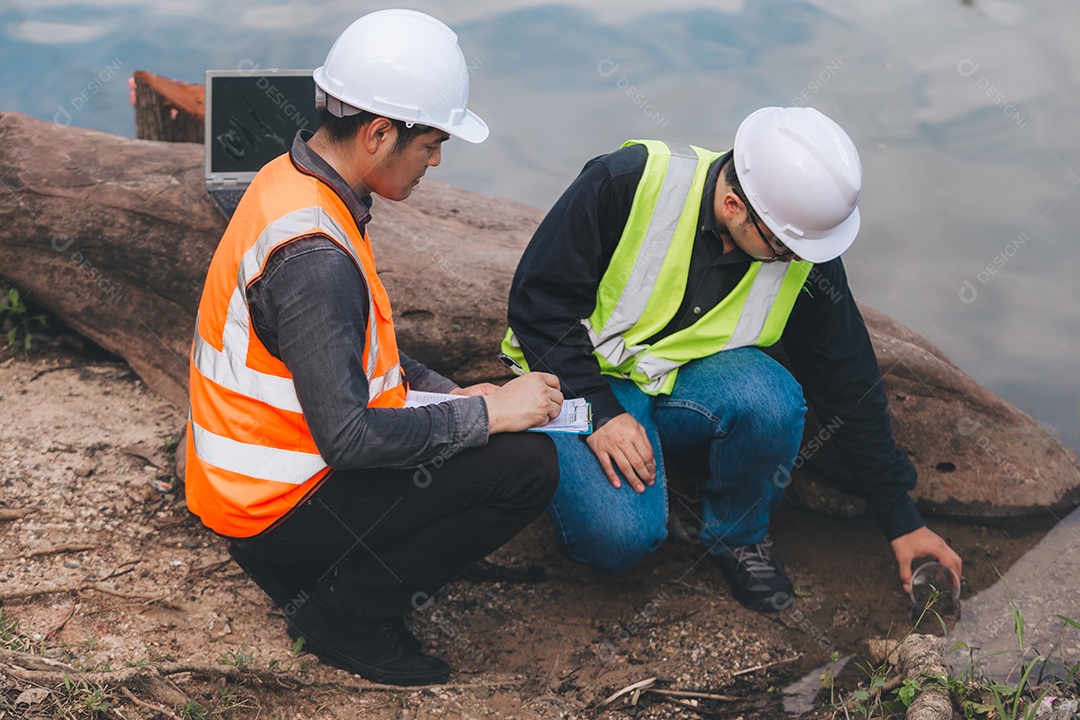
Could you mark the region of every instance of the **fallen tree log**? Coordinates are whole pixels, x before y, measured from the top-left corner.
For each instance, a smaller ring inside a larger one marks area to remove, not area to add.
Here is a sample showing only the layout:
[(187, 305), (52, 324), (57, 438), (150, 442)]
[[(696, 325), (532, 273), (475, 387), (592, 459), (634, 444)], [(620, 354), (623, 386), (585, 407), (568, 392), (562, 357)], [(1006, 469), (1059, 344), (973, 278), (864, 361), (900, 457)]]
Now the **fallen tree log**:
[(133, 85), (136, 127), (136, 138), (151, 140), (202, 143), (204, 139), (205, 89), (203, 85), (182, 82), (143, 71), (134, 71), (131, 81)]
[[(188, 350), (205, 271), (226, 222), (205, 191), (201, 145), (140, 141), (73, 127), (63, 127), (14, 113), (2, 113), (0, 123), (0, 278), (16, 285), (79, 332), (126, 359), (146, 384), (179, 406), (186, 405)], [(958, 517), (1012, 517), (1066, 511), (1080, 500), (1080, 465), (1073, 454), (1026, 415), (978, 385), (925, 339), (881, 314), (863, 308), (885, 379), (896, 436), (921, 473), (915, 497), (922, 510)], [(544, 213), (520, 203), (483, 196), (427, 179), (407, 203), (374, 202), (371, 233), (380, 272), (392, 298), (400, 345), (413, 356), (462, 384), (508, 377), (494, 356), (505, 327), (505, 306), (510, 281), (521, 252)], [(844, 479), (844, 468), (829, 451), (827, 422), (807, 425), (805, 461), (796, 476), (796, 489), (805, 504), (836, 512), (810, 479)], [(857, 511), (860, 503), (844, 495), (838, 504)]]

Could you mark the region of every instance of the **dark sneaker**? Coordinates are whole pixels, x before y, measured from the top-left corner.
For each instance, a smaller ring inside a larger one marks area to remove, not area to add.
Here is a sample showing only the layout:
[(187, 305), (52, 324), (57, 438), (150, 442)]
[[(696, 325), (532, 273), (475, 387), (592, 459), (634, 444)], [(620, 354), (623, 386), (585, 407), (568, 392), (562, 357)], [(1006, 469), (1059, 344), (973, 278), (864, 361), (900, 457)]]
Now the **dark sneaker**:
[(420, 650), (422, 646), (420, 641), (409, 629), (406, 625), (402, 617), (390, 618), (391, 623), (398, 633), (399, 637), (406, 646), (414, 650)]
[(731, 586), (733, 595), (743, 604), (760, 612), (778, 612), (789, 606), (794, 598), (794, 590), (789, 578), (781, 565), (771, 554), (772, 541), (767, 536), (760, 543), (724, 549), (721, 553), (711, 555), (712, 559), (720, 568)]
[(403, 637), (399, 631), (405, 627), (398, 618), (358, 620), (350, 618), (342, 620), (332, 619), (317, 600), (305, 604), (288, 622), (288, 634), (295, 639), (301, 637), (305, 639), (303, 650), (312, 653), (327, 663), (375, 682), (406, 686), (444, 683), (451, 671), (450, 666), (443, 661), (419, 651), (419, 643), (410, 633)]

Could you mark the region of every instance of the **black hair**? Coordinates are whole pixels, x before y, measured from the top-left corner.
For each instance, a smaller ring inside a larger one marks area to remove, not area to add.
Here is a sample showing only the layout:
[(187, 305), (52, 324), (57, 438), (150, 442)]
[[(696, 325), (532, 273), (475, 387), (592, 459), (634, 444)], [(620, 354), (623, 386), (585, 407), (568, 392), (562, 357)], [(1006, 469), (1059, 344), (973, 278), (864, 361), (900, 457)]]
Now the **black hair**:
[(729, 186), (737, 191), (737, 194), (742, 192), (741, 185), (736, 171), (734, 158), (732, 156), (725, 164), (723, 173), (725, 183)]
[(744, 204), (747, 210), (747, 216), (744, 221), (745, 224), (751, 222), (751, 218), (759, 218), (757, 213), (747, 200), (736, 171), (734, 158), (733, 156), (724, 164), (723, 175), (724, 181)]
[[(356, 135), (361, 129), (380, 116), (364, 110), (357, 114), (344, 117), (337, 117), (324, 108), (320, 111), (319, 128), (325, 130), (331, 142), (337, 144), (347, 141)], [(405, 122), (397, 119), (387, 118), (393, 125), (397, 132), (396, 140), (391, 152), (396, 154), (404, 151), (415, 138), (432, 131), (433, 127), (416, 123), (408, 127)]]

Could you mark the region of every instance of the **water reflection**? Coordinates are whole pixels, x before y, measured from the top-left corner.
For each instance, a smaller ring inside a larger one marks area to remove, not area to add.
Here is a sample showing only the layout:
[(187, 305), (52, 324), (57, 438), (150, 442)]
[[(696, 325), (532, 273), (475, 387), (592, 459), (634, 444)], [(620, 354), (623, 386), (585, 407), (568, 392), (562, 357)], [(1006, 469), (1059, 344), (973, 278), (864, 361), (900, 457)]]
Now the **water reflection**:
[[(434, 14), (455, 26), (474, 72), (472, 104), (492, 126), (491, 140), (478, 147), (449, 143), (437, 176), (469, 188), (547, 207), (587, 159), (631, 137), (666, 137), (724, 150), (741, 118), (761, 104), (808, 104), (836, 118), (858, 142), (866, 173), (862, 236), (847, 257), (852, 283), (863, 301), (897, 318), (942, 347), (966, 371), (1049, 426), (1074, 447), (1080, 447), (1080, 386), (1075, 359), (1080, 329), (1073, 269), (1080, 261), (1075, 235), (1080, 219), (1075, 186), (1080, 180), (1080, 142), (1072, 128), (1079, 109), (1080, 46), (1072, 41), (1080, 6), (1040, 0), (1022, 5), (1006, 1), (939, 3), (922, 0), (703, 3), (681, 0), (656, 13), (653, 1), (555, 4), (484, 1), (452, 6), (420, 0), (409, 5)], [(125, 78), (137, 68), (198, 82), (205, 68), (231, 68), (246, 59), (268, 67), (314, 67), (345, 23), (383, 4), (338, 1), (309, 5), (118, 0), (92, 2), (40, 1), (8, 4), (0, 10), (2, 107), (128, 135), (134, 134)], [(1026, 240), (1003, 259), (1004, 250), (1022, 236)]]

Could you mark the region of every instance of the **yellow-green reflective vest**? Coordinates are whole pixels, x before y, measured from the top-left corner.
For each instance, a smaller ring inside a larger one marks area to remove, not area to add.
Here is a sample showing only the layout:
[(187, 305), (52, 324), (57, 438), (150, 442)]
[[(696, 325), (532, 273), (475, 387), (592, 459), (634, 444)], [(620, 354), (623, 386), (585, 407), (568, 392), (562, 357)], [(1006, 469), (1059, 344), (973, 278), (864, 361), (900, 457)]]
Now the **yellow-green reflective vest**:
[[(595, 309), (590, 317), (581, 321), (587, 329), (603, 374), (633, 380), (647, 395), (671, 394), (680, 365), (726, 350), (748, 346), (767, 347), (778, 341), (813, 264), (808, 262), (752, 262), (744, 277), (726, 297), (691, 325), (648, 345), (645, 341), (667, 326), (676, 314), (684, 296), (708, 168), (721, 155), (696, 147), (649, 140), (631, 140), (623, 145), (643, 144), (649, 155), (622, 236), (598, 288)], [(527, 369), (526, 361), (511, 328), (502, 342), (502, 350)]]

